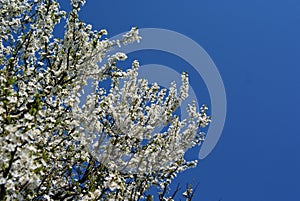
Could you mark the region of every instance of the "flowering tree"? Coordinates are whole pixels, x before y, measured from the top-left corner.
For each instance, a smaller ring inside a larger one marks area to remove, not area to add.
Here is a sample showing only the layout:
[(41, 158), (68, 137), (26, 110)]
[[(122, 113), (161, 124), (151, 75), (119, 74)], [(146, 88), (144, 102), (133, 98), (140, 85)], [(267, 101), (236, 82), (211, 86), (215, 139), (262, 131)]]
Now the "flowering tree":
[[(188, 77), (186, 73), (182, 73), (182, 85), (178, 93), (174, 82), (169, 89), (161, 88), (156, 83), (150, 84), (144, 79), (137, 79), (139, 63), (134, 61), (131, 68), (122, 71), (118, 62), (126, 59), (126, 55), (119, 52), (108, 57), (107, 53), (116, 46), (127, 45), (140, 39), (137, 28), (133, 28), (122, 38), (113, 41), (105, 38), (106, 30), (93, 31), (91, 26), (79, 20), (78, 13), (85, 0), (71, 0), (72, 10), (68, 13), (60, 10), (58, 2), (54, 0), (0, 0), (0, 150), (0, 200), (144, 200), (153, 200), (148, 190), (150, 186), (158, 186), (160, 200), (173, 200), (178, 189), (172, 194), (168, 193), (168, 186), (177, 173), (196, 165), (196, 161), (185, 162), (183, 155), (188, 148), (200, 144), (204, 139), (204, 133), (199, 130), (207, 126), (211, 119), (206, 114), (207, 107), (203, 106), (198, 113), (194, 103), (187, 108), (190, 117), (182, 120), (173, 114), (188, 95)], [(94, 92), (89, 95), (84, 103), (80, 104), (82, 91), (89, 78), (94, 80)], [(66, 21), (64, 38), (53, 37), (53, 30), (62, 18)], [(189, 186), (183, 195), (189, 201), (194, 194)], [(108, 79), (112, 85), (109, 89), (101, 87), (101, 83)], [(166, 127), (162, 132), (156, 132), (156, 127)]]

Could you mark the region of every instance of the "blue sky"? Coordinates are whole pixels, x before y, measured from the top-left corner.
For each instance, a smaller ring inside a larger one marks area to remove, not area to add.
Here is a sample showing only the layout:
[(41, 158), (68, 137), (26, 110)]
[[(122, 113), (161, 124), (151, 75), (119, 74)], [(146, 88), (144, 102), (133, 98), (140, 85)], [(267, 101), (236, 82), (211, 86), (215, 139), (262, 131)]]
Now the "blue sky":
[[(97, 29), (107, 28), (110, 37), (128, 30), (133, 26), (169, 29), (188, 36), (202, 46), (214, 61), (223, 79), (227, 96), (227, 116), (225, 126), (219, 142), (211, 154), (199, 163), (198, 167), (182, 174), (173, 182), (176, 186), (178, 182), (184, 185), (190, 181), (200, 183), (194, 199), (201, 201), (265, 201), (300, 200), (300, 130), (299, 126), (300, 104), (299, 82), (300, 70), (300, 1), (296, 0), (281, 1), (277, 0), (251, 1), (232, 0), (224, 1), (193, 0), (187, 1), (165, 0), (139, 1), (135, 0), (127, 1), (103, 1), (89, 0), (80, 13), (82, 19), (91, 24)], [(182, 66), (189, 65), (171, 55), (152, 51), (130, 54), (128, 59), (138, 58), (142, 65), (153, 62), (171, 66), (180, 71)], [(202, 101), (209, 104), (209, 96), (203, 80), (194, 78), (191, 74), (191, 82), (203, 89), (200, 95)], [(190, 154), (195, 155), (195, 151)]]

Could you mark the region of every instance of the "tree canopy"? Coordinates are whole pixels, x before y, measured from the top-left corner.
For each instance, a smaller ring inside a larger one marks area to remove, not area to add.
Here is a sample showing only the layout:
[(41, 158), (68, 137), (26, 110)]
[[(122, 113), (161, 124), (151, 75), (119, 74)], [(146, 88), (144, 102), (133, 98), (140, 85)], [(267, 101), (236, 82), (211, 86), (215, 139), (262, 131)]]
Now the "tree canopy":
[[(182, 73), (182, 85), (178, 91), (175, 83), (171, 83), (168, 89), (160, 87), (157, 83), (150, 83), (145, 79), (137, 79), (139, 65), (138, 61), (134, 61), (129, 69), (121, 68), (122, 62), (127, 56), (120, 52), (109, 56), (109, 52), (115, 47), (141, 41), (138, 28), (134, 27), (119, 40), (110, 40), (106, 38), (107, 30), (93, 30), (91, 25), (80, 20), (78, 13), (85, 2), (84, 0), (72, 0), (69, 13), (61, 10), (58, 2), (53, 0), (0, 0), (0, 153), (0, 200), (150, 200), (154, 198), (148, 191), (151, 186), (157, 186), (159, 200), (173, 200), (179, 188), (168, 194), (168, 186), (177, 173), (196, 166), (197, 161), (185, 161), (184, 156), (187, 149), (200, 144), (206, 136), (202, 130), (210, 123), (210, 117), (206, 114), (207, 108), (204, 104), (198, 113), (195, 104), (191, 103), (187, 109), (189, 116), (186, 120), (174, 115), (182, 101), (188, 97), (188, 73)], [(88, 79), (93, 79), (94, 90), (83, 103), (81, 96)], [(60, 38), (53, 35), (54, 27), (62, 21), (66, 22), (64, 36)], [(194, 193), (189, 186), (183, 194), (190, 201)], [(109, 88), (102, 87), (101, 83), (108, 80), (110, 84)], [(157, 127), (165, 127), (161, 132), (156, 132)]]

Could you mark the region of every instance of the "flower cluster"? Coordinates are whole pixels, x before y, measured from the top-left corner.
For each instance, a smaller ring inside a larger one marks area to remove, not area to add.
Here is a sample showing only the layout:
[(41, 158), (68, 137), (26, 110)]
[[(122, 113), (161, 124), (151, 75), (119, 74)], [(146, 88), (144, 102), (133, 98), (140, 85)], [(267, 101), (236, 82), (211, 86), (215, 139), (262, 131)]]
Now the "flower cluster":
[[(107, 62), (103, 62), (108, 52), (116, 46), (127, 45), (133, 42), (139, 42), (141, 38), (136, 27), (133, 28), (119, 40), (110, 40), (104, 37), (108, 33), (105, 29), (98, 31), (92, 30), (92, 26), (79, 20), (78, 12), (85, 0), (71, 0), (72, 10), (68, 13), (60, 10), (58, 2), (54, 0), (0, 0), (0, 153), (0, 200), (90, 200), (145, 200), (152, 196), (146, 194), (150, 186), (157, 185), (164, 191), (178, 172), (196, 166), (196, 161), (186, 162), (183, 156), (187, 149), (201, 143), (204, 139), (204, 134), (200, 129), (208, 125), (210, 118), (206, 113), (208, 108), (204, 105), (198, 113), (194, 103), (187, 108), (190, 117), (182, 120), (173, 114), (188, 95), (188, 74), (182, 73), (182, 85), (178, 93), (174, 82), (169, 89), (162, 88), (156, 83), (151, 84), (144, 79), (137, 79), (139, 64), (135, 60), (129, 70), (123, 70), (117, 65), (128, 57), (123, 52), (108, 56)], [(88, 79), (93, 79), (95, 88), (80, 107), (81, 93)], [(64, 38), (53, 37), (53, 29), (63, 18), (66, 22)], [(100, 87), (103, 80), (111, 80), (110, 89)], [(174, 198), (165, 198), (163, 193), (160, 200), (171, 200)], [(165, 127), (161, 132), (156, 130), (160, 127)]]

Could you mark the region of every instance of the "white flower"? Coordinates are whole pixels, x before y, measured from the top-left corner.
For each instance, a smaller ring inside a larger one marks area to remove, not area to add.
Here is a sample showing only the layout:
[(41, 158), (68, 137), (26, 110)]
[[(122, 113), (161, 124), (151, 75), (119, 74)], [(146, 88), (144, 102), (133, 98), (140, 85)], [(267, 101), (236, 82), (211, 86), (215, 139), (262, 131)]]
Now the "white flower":
[[(151, 185), (156, 184), (170, 183), (178, 171), (182, 171), (196, 164), (196, 162), (186, 162), (183, 157), (187, 149), (202, 142), (204, 135), (199, 130), (209, 124), (210, 118), (206, 113), (208, 107), (202, 107), (199, 114), (194, 103), (187, 108), (189, 117), (182, 120), (175, 116), (174, 112), (188, 95), (188, 76), (184, 72), (182, 76), (182, 84), (178, 93), (175, 82), (168, 89), (162, 88), (156, 83), (151, 84), (145, 79), (138, 79), (139, 62), (135, 60), (129, 70), (122, 70), (121, 64), (128, 56), (120, 51), (104, 59), (112, 48), (140, 41), (139, 31), (135, 26), (121, 38), (114, 41), (100, 38), (107, 34), (107, 30), (93, 31), (91, 25), (87, 25), (78, 18), (78, 13), (85, 0), (72, 0), (72, 10), (68, 15), (60, 9), (57, 1), (25, 1), (11, 0), (1, 2), (0, 14), (3, 18), (0, 24), (0, 61), (2, 66), (0, 76), (0, 89), (6, 92), (6, 98), (0, 101), (0, 142), (1, 154), (0, 167), (8, 171), (9, 176), (4, 177), (0, 172), (0, 184), (4, 184), (7, 191), (5, 199), (23, 200), (35, 198), (36, 194), (48, 193), (42, 199), (49, 200), (54, 197), (81, 192), (81, 196), (69, 198), (77, 200), (102, 199), (97, 196), (105, 196), (105, 200), (133, 200), (132, 195), (142, 197)], [(64, 17), (66, 17), (65, 33), (62, 39), (53, 37), (53, 28)], [(82, 101), (85, 96), (81, 92), (89, 79), (95, 79), (92, 92), (86, 91), (86, 101)], [(106, 81), (111, 83), (110, 88), (106, 86)], [(156, 131), (165, 127), (164, 132)], [(87, 173), (86, 177), (80, 177)]]
[(32, 120), (34, 117), (31, 115), (27, 113), (24, 115), (25, 119), (30, 120)]
[(17, 127), (14, 125), (8, 125), (5, 127), (5, 131), (6, 130), (9, 132), (13, 133), (17, 131)]
[(7, 97), (8, 101), (10, 101), (12, 103), (17, 103), (17, 97), (13, 96), (9, 96)]
[(2, 177), (2, 176), (1, 174), (0, 180), (0, 184), (5, 184), (6, 183), (6, 179)]

